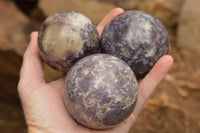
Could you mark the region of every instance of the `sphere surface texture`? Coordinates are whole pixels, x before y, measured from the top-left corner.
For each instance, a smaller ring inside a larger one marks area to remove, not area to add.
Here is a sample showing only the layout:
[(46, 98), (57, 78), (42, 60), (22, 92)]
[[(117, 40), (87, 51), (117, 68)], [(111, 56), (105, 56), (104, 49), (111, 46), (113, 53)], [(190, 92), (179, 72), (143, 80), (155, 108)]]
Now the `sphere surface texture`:
[(98, 52), (99, 46), (99, 36), (95, 26), (93, 24), (89, 18), (82, 14), (78, 12), (72, 11), (61, 11), (63, 12), (58, 12), (50, 16), (45, 20), (41, 26), (38, 37), (38, 43), (41, 57), (48, 65), (57, 70), (63, 72), (67, 72), (70, 67), (76, 62), (80, 59), (88, 55), (94, 54)]
[(161, 22), (156, 18), (142, 11), (133, 10), (131, 11), (127, 11), (114, 17), (106, 26), (103, 31), (101, 39), (101, 52), (111, 54), (125, 61), (132, 69), (136, 75), (137, 78), (143, 78), (151, 69), (160, 57), (168, 53), (169, 44), (168, 40), (168, 36), (166, 31)]
[(87, 127), (95, 129), (105, 129), (113, 127), (126, 119), (132, 112), (135, 106), (137, 99), (138, 94), (137, 89), (138, 85), (134, 74), (129, 66), (125, 62), (118, 58), (111, 55), (105, 54), (95, 54), (86, 57), (77, 62), (69, 71), (66, 77), (65, 86), (65, 100), (67, 108), (72, 117), (78, 122)]

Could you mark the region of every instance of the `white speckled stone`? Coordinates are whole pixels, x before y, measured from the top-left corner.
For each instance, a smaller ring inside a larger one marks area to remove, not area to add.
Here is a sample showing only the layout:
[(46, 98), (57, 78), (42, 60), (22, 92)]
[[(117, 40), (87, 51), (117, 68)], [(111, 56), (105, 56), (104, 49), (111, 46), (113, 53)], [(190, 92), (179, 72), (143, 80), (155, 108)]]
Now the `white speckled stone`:
[(69, 112), (76, 121), (90, 128), (99, 129), (105, 129), (110, 128), (115, 126), (126, 119), (132, 112), (135, 106), (137, 99), (138, 91), (137, 93), (138, 85), (135, 76), (131, 69), (125, 62), (118, 58), (111, 55), (105, 54), (94, 54), (86, 57), (77, 62), (69, 71), (66, 77), (65, 86), (65, 101)]
[(110, 54), (120, 58), (126, 62), (132, 69), (136, 75), (137, 78), (143, 78), (151, 69), (160, 57), (168, 53), (168, 49), (169, 45), (167, 32), (160, 21), (156, 18), (142, 11), (133, 10), (131, 11), (127, 11), (113, 18), (106, 26), (103, 31), (101, 39), (101, 48), (102, 52)]
[(41, 57), (46, 63), (55, 69), (62, 72), (67, 72), (70, 67), (77, 61), (85, 56), (97, 53), (99, 48), (99, 38), (98, 33), (95, 26), (94, 26), (89, 18), (82, 14), (78, 12), (72, 11), (64, 11), (62, 12), (58, 12), (48, 17), (44, 22), (41, 27), (38, 38), (38, 43)]

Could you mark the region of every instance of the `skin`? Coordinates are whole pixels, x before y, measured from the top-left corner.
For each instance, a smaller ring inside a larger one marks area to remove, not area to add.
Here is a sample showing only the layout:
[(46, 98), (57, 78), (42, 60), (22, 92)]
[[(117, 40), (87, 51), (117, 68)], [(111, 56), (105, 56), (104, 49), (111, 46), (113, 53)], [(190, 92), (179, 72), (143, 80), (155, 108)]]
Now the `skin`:
[[(138, 101), (137, 102), (134, 110), (128, 118), (123, 122), (114, 128), (106, 130), (95, 130), (84, 127), (73, 120), (67, 111), (64, 102), (63, 90), (64, 88), (64, 77), (52, 82), (47, 84), (44, 79), (43, 63), (40, 58), (38, 49), (37, 40), (38, 33), (34, 31), (31, 35), (31, 40), (29, 45), (27, 49), (24, 54), (22, 68), (21, 67), (20, 78), (18, 88), (19, 95), (21, 100), (29, 133), (67, 133), (65, 132), (79, 133), (127, 133), (131, 127), (134, 123), (136, 119), (143, 107), (145, 103), (149, 98), (159, 83), (170, 69), (173, 63), (173, 58), (168, 55), (161, 57), (149, 73), (139, 83)], [(101, 35), (103, 29), (106, 24), (110, 19), (124, 11), (120, 8), (115, 8), (103, 19), (97, 27), (99, 34)]]

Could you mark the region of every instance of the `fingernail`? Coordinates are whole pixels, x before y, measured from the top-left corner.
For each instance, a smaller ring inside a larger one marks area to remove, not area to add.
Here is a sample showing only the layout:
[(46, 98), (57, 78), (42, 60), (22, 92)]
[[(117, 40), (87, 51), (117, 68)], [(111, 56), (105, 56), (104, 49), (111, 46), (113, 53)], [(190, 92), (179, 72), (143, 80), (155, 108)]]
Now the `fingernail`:
[(116, 7), (115, 10), (117, 10), (121, 12), (125, 12), (123, 11), (125, 10), (119, 7)]
[(34, 34), (38, 33), (35, 31), (30, 34), (30, 38), (33, 38), (34, 36)]

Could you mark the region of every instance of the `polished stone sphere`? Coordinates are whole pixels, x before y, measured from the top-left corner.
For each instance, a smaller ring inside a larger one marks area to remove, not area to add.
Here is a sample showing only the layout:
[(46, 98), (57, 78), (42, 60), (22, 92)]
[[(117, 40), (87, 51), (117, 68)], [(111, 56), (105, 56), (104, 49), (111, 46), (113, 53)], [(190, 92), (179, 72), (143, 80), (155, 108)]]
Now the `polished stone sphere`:
[(160, 57), (168, 53), (169, 44), (167, 32), (161, 22), (156, 18), (144, 12), (135, 10), (131, 10), (118, 15), (111, 20), (106, 26), (103, 31), (101, 39), (101, 51), (104, 53), (111, 54), (125, 61), (132, 69), (136, 75), (137, 78), (142, 78), (149, 72)]

